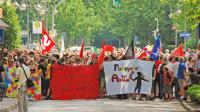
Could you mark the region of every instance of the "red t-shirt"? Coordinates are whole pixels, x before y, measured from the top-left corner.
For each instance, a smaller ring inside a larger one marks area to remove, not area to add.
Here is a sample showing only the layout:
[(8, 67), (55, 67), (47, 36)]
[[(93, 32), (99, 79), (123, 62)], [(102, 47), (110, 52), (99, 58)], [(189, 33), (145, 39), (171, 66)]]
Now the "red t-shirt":
[(159, 73), (159, 69), (158, 71), (159, 68), (159, 65), (162, 63), (161, 60), (159, 60), (155, 61), (155, 63), (156, 73)]
[(164, 71), (163, 76), (164, 85), (170, 85), (170, 83), (173, 79), (173, 74), (169, 72), (165, 72)]

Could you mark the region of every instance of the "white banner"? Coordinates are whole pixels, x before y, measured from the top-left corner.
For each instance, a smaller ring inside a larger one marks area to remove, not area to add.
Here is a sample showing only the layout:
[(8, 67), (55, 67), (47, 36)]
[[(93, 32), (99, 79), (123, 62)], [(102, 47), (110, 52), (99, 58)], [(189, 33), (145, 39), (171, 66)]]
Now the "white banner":
[(42, 22), (40, 21), (33, 21), (33, 34), (42, 34)]
[(112, 95), (130, 93), (134, 93), (151, 94), (152, 80), (152, 71), (154, 63), (155, 62), (147, 61), (146, 61), (134, 59), (132, 60), (128, 60), (114, 61), (110, 61), (104, 62), (104, 68), (106, 84), (107, 95)]

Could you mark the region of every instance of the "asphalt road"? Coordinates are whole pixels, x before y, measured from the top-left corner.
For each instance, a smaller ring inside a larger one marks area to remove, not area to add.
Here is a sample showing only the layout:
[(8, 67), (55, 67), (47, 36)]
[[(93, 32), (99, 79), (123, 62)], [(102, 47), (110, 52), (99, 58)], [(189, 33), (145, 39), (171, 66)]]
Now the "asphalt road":
[(29, 102), (29, 112), (186, 112), (183, 107), (182, 107), (178, 101), (165, 102), (161, 101), (143, 101), (123, 100), (117, 100), (103, 99), (99, 99), (97, 100), (80, 100), (60, 101), (54, 101), (50, 100), (46, 101), (36, 101)]

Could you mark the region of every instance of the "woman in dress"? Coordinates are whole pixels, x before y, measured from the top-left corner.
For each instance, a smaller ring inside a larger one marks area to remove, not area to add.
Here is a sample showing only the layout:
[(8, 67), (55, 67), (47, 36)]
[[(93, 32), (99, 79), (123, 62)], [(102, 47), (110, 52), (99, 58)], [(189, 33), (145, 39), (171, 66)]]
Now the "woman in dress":
[(17, 82), (18, 82), (16, 76), (16, 68), (14, 63), (14, 59), (13, 58), (9, 58), (8, 61), (8, 65), (5, 71), (6, 71), (6, 75), (5, 76), (7, 81), (8, 87), (7, 85), (6, 96), (9, 97), (13, 98), (17, 97), (17, 85), (18, 87)]
[(36, 63), (34, 58), (31, 58), (30, 63), (29, 61), (29, 66), (31, 73), (31, 80), (33, 81), (34, 85), (33, 87), (29, 88), (27, 88), (28, 98), (28, 100), (41, 100), (41, 87), (40, 72), (42, 71), (38, 70), (38, 64)]

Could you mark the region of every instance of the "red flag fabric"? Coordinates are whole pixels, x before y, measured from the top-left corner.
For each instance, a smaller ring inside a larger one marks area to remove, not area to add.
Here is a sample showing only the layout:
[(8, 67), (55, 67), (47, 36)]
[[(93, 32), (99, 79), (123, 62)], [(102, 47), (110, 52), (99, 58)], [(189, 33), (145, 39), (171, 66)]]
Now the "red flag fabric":
[(52, 93), (52, 99), (55, 100), (63, 100), (82, 99), (97, 99), (99, 96), (99, 66), (96, 64), (88, 66), (70, 66), (56, 65), (52, 66), (52, 72), (51, 70), (52, 77), (51, 81)]
[(80, 58), (84, 57), (83, 56), (84, 44), (84, 39), (82, 39), (82, 44), (80, 52)]
[(103, 40), (102, 45), (102, 47), (101, 52), (98, 58), (98, 65), (101, 65), (103, 63), (105, 56), (104, 58), (105, 51), (104, 47), (105, 49), (105, 42)]
[(46, 54), (45, 53), (50, 51), (51, 49), (55, 44), (55, 43), (50, 37), (48, 33), (45, 28), (44, 23), (44, 21), (42, 21), (42, 38), (41, 42), (42, 50), (42, 54)]
[(147, 55), (146, 51), (143, 51), (137, 58), (137, 59), (141, 59), (140, 60), (147, 57)]
[(108, 51), (112, 52), (113, 50), (113, 46), (111, 45), (105, 45), (104, 47), (104, 51)]
[(181, 43), (171, 54), (171, 56), (177, 57), (182, 56), (184, 56), (183, 49), (183, 45)]

